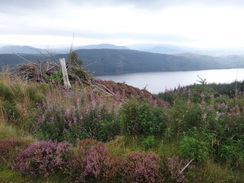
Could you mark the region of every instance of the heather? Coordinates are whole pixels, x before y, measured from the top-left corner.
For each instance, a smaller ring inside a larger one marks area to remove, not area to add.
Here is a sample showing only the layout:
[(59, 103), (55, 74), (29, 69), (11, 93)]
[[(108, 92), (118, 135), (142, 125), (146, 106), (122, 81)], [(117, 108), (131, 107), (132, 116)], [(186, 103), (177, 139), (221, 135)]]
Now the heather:
[(228, 85), (220, 86), (208, 85), (205, 80), (200, 80), (199, 85), (179, 87), (173, 90), (168, 90), (155, 96), (145, 91), (136, 90), (124, 84), (118, 84), (99, 80), (96, 84), (86, 84), (72, 81), (72, 88), (68, 90), (64, 89), (60, 78), (56, 74), (39, 83), (35, 82), (28, 82), (18, 79), (12, 79), (8, 73), (3, 73), (0, 78), (0, 180), (6, 182), (138, 182), (243, 182), (244, 160), (244, 101), (241, 83), (237, 83), (238, 89), (232, 87), (227, 94), (222, 88)]

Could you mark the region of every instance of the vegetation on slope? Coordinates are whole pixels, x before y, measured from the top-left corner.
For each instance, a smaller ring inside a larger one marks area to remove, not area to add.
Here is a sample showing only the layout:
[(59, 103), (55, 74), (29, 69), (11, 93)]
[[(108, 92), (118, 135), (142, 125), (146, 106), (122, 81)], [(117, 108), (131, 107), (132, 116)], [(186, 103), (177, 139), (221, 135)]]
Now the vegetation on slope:
[[(244, 68), (244, 56), (234, 56), (216, 57), (203, 55), (189, 54), (183, 54), (175, 55), (152, 53), (133, 50), (119, 49), (81, 49), (74, 52), (78, 54), (79, 59), (83, 60), (83, 64), (86, 66), (86, 70), (93, 72), (97, 75), (121, 74), (126, 73), (149, 72), (179, 71), (199, 70), (214, 69), (239, 68)], [(23, 63), (23, 59), (16, 55), (10, 54), (0, 54), (0, 63), (5, 65), (8, 64), (12, 67), (17, 64)], [(50, 55), (46, 54), (42, 55), (21, 55), (28, 60), (35, 61), (45, 60), (46, 61), (53, 60), (53, 58), (66, 58), (67, 61), (70, 54), (63, 54), (53, 55), (50, 60)]]
[(105, 92), (100, 92), (90, 85), (73, 84), (72, 90), (65, 90), (57, 81), (37, 83), (10, 79), (9, 73), (1, 74), (0, 85), (0, 181), (6, 182), (121, 182), (243, 182), (244, 160), (244, 138), (243, 134), (244, 128), (244, 98), (241, 90), (233, 99), (226, 95), (218, 96), (203, 82), (193, 88), (180, 87), (176, 90), (164, 93), (158, 96), (172, 103), (172, 107), (161, 107), (150, 97), (143, 100), (133, 97), (126, 99), (123, 94), (117, 92), (114, 96)]

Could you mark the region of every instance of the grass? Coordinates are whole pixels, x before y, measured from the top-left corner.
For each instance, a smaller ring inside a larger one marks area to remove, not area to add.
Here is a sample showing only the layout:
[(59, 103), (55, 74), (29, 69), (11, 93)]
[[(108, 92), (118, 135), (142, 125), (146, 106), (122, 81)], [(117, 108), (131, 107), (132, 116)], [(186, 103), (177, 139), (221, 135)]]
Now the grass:
[(36, 179), (32, 179), (28, 177), (22, 176), (19, 172), (12, 170), (7, 167), (3, 165), (2, 165), (0, 169), (0, 182), (3, 183), (64, 183), (67, 181), (62, 177), (55, 176), (48, 179), (40, 178)]
[(7, 124), (6, 122), (2, 121), (0, 121), (0, 139), (21, 139), (25, 140), (32, 141), (32, 142), (38, 140), (36, 139), (28, 132), (11, 124)]

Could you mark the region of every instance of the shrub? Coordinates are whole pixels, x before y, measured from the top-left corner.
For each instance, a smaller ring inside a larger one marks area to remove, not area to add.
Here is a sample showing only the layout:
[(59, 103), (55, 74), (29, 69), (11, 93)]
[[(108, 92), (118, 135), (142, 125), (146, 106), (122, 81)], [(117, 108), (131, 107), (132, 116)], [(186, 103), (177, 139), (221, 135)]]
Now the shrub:
[(194, 127), (199, 127), (203, 125), (202, 122), (202, 112), (200, 108), (199, 110), (199, 108), (195, 106), (192, 106), (188, 108), (188, 109), (183, 116), (183, 118), (184, 124), (183, 122), (182, 127), (183, 131), (185, 131)]
[(99, 107), (98, 105), (98, 107), (94, 107), (89, 109), (83, 116), (82, 120), (84, 132), (85, 132), (86, 136), (85, 138), (94, 139), (101, 141), (105, 141), (114, 137), (117, 135), (119, 135), (121, 130), (119, 129), (121, 128), (119, 123), (117, 119), (116, 121), (116, 116), (113, 111), (109, 112), (107, 108), (104, 106)]
[(61, 107), (53, 106), (48, 108), (46, 104), (38, 104), (39, 106), (38, 113), (33, 120), (35, 121), (32, 125), (38, 136), (43, 139), (46, 140), (69, 141), (67, 142), (75, 143), (79, 140), (90, 138), (92, 139), (96, 139), (101, 141), (105, 141), (112, 138), (120, 133), (120, 126), (117, 120), (115, 120), (115, 116), (112, 111), (111, 114), (105, 107), (96, 107), (89, 109), (84, 114), (77, 110), (73, 110), (67, 111)]
[(166, 122), (165, 124), (166, 117), (164, 114), (163, 108), (159, 107), (154, 107), (152, 103), (148, 101), (140, 102), (136, 99), (131, 99), (124, 103), (119, 113), (119, 117), (122, 124), (123, 125), (124, 133), (132, 135), (139, 134), (150, 135), (161, 134), (166, 127)]
[(232, 138), (227, 138), (224, 144), (220, 146), (220, 156), (222, 160), (223, 160), (232, 166), (232, 167), (244, 169), (244, 142), (241, 140), (236, 140)]
[(205, 161), (209, 156), (210, 152), (210, 147), (209, 143), (206, 142), (202, 140), (196, 139), (198, 138), (188, 136), (184, 136), (182, 140), (180, 142), (180, 149), (183, 156), (187, 158), (196, 160), (196, 162), (201, 163)]
[(152, 147), (156, 145), (156, 141), (154, 136), (149, 136), (145, 137), (142, 141), (142, 145), (147, 149)]
[(48, 177), (51, 175), (61, 173), (63, 172), (67, 163), (70, 159), (71, 154), (71, 150), (70, 149), (71, 145), (65, 142), (57, 143), (59, 142), (47, 141), (41, 141), (32, 144), (28, 147), (20, 152), (17, 156), (15, 162), (14, 168), (19, 171), (23, 174), (28, 176), (33, 177), (41, 176)]
[(91, 181), (92, 180), (103, 179), (108, 180), (114, 178), (117, 171), (116, 169), (117, 167), (112, 157), (109, 153), (108, 148), (102, 143), (95, 140), (89, 139), (79, 141), (76, 156), (73, 161), (69, 164), (69, 170), (68, 170), (70, 177), (69, 175), (70, 180), (77, 182), (86, 182), (87, 180)]
[(136, 183), (149, 182), (147, 183), (162, 182), (159, 177), (161, 177), (159, 169), (160, 168), (159, 163), (159, 158), (156, 154), (150, 153), (152, 154), (145, 154), (137, 152), (134, 152), (126, 156), (125, 159), (121, 162), (120, 169), (121, 174), (123, 178), (130, 182)]
[(37, 104), (40, 105), (39, 108), (38, 114), (35, 116), (35, 120), (33, 124), (32, 122), (32, 127), (35, 131), (36, 132), (38, 137), (45, 140), (53, 140), (62, 141), (66, 140), (72, 142), (77, 138), (81, 138), (82, 134), (83, 134), (81, 130), (78, 126), (79, 116), (78, 114), (72, 111), (68, 112), (61, 108), (56, 106), (53, 107), (48, 109), (46, 105), (47, 104)]

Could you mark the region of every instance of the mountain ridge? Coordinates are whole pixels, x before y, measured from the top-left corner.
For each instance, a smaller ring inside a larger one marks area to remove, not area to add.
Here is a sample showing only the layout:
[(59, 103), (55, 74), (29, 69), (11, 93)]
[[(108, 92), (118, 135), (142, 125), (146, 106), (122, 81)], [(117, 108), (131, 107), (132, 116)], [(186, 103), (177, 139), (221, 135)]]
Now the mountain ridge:
[[(83, 61), (83, 65), (85, 69), (91, 72), (95, 75), (104, 75), (123, 74), (127, 73), (150, 72), (182, 71), (202, 70), (215, 69), (243, 68), (244, 68), (244, 56), (227, 56), (217, 57), (206, 55), (200, 55), (188, 53), (176, 54), (165, 54), (153, 53), (128, 49), (107, 49), (82, 49), (74, 50), (78, 53), (78, 57)], [(68, 53), (64, 54), (57, 54), (47, 57), (46, 55), (36, 54), (21, 54), (26, 60), (37, 61), (53, 61), (62, 58), (68, 59)], [(7, 64), (13, 67), (25, 61), (16, 55), (12, 54), (0, 54), (0, 65), (5, 65)]]

